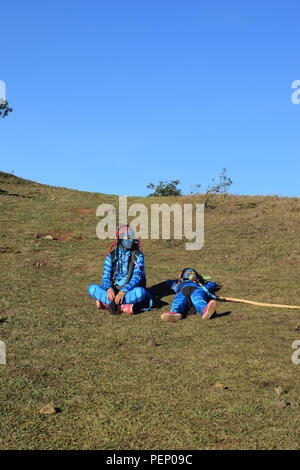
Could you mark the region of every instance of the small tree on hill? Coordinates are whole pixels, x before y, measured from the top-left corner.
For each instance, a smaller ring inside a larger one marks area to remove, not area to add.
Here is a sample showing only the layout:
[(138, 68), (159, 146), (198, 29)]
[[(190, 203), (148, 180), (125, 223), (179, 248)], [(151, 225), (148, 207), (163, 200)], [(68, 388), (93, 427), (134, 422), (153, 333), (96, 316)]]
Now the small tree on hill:
[(213, 197), (218, 194), (223, 194), (224, 196), (228, 194), (228, 190), (229, 188), (233, 183), (231, 179), (227, 176), (227, 169), (223, 168), (219, 176), (219, 179), (216, 183), (216, 178), (212, 179), (213, 184), (210, 186), (208, 186), (206, 192), (204, 196), (204, 203), (206, 207), (214, 207), (209, 205)]
[(147, 186), (148, 189), (155, 189), (155, 191), (154, 192), (149, 194), (148, 196), (156, 196), (160, 197), (173, 196), (179, 196), (182, 194), (180, 188), (178, 188), (179, 183), (180, 185), (180, 180), (173, 180), (171, 181), (159, 181), (158, 185), (155, 186), (153, 183), (149, 183)]
[(0, 117), (5, 118), (9, 113), (13, 111), (13, 109), (9, 107), (8, 101), (0, 100)]

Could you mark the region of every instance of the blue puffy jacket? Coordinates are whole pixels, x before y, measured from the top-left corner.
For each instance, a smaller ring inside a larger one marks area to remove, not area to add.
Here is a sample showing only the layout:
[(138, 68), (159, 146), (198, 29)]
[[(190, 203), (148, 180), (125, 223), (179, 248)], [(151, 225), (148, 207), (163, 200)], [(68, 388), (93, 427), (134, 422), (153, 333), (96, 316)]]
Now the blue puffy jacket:
[[(204, 285), (197, 285), (198, 288), (202, 289), (203, 293), (203, 297), (206, 298), (204, 297), (216, 298), (215, 292), (219, 290), (220, 286), (215, 282), (208, 282)], [(179, 283), (178, 281), (172, 280), (168, 280), (167, 282), (169, 286), (176, 294), (180, 292), (184, 287), (192, 286), (196, 286), (195, 282), (187, 280), (183, 280), (183, 281)]]
[[(104, 264), (104, 270), (102, 280), (102, 284), (105, 289), (111, 288), (114, 286), (121, 287), (121, 291), (127, 292), (139, 286), (145, 286), (145, 278), (144, 255), (140, 252), (135, 252), (137, 253), (134, 257), (134, 265), (131, 277), (126, 284), (126, 280), (128, 275), (128, 269), (132, 252), (131, 250), (126, 250), (119, 246), (118, 249), (106, 256)], [(114, 260), (114, 254), (116, 257)]]

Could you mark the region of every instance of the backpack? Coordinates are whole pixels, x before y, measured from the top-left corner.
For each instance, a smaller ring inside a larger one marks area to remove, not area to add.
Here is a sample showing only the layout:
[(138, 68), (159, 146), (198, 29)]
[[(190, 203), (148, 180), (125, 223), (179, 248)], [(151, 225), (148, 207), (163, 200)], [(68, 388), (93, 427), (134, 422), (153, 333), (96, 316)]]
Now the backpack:
[[(142, 253), (139, 249), (140, 248), (136, 248), (132, 250), (130, 255), (128, 259), (127, 274), (125, 281), (122, 286), (114, 286), (119, 290), (120, 290), (126, 285), (129, 283), (132, 277), (133, 273), (134, 267), (137, 263), (138, 256)], [(113, 279), (115, 273), (118, 256), (118, 245), (115, 249), (110, 252), (110, 255), (112, 263), (112, 277)], [(145, 272), (143, 269), (142, 278), (139, 284), (140, 287), (146, 287), (146, 277)]]

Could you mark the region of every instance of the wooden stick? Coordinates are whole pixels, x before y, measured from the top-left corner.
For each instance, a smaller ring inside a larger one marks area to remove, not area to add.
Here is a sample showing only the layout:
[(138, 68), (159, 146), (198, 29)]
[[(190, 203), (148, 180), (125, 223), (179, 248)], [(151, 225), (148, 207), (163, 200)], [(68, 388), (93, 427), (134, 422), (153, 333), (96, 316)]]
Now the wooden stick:
[(235, 298), (225, 297), (224, 298), (220, 298), (221, 301), (226, 301), (239, 303), (243, 303), (261, 306), (272, 307), (278, 308), (295, 309), (300, 309), (300, 306), (296, 306), (277, 304), (271, 304), (258, 302), (249, 300)]

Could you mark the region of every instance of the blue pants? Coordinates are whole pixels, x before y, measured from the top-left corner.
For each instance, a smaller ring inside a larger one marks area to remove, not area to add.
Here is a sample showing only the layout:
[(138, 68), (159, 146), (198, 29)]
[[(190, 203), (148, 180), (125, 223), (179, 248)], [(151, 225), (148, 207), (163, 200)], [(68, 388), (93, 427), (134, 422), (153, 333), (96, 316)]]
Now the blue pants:
[(207, 305), (211, 298), (201, 288), (197, 288), (189, 295), (184, 295), (182, 291), (179, 291), (173, 300), (172, 306), (170, 311), (183, 314), (193, 313), (197, 313), (202, 314), (204, 309)]
[[(135, 288), (126, 293), (123, 300), (122, 304), (133, 304), (141, 302), (148, 296), (146, 289), (142, 287), (135, 287)], [(106, 289), (102, 286), (98, 284), (92, 284), (88, 286), (88, 291), (91, 296), (92, 297), (108, 305), (110, 302), (108, 299)]]

